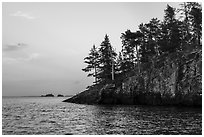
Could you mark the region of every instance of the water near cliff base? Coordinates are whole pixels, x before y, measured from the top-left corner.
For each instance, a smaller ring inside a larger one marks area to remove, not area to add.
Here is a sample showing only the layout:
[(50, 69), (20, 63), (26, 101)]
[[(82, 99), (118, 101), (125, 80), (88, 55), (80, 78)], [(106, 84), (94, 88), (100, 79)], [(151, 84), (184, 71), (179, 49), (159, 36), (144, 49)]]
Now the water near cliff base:
[(26, 134), (52, 134), (56, 135), (61, 134), (73, 134), (77, 135), (84, 134), (88, 135), (95, 134), (99, 135), (102, 134), (124, 134), (128, 135), (135, 134), (151, 134), (155, 135), (160, 134), (202, 134), (202, 112), (201, 108), (188, 108), (166, 107), (140, 106), (110, 106), (88, 105), (84, 105), (68, 103), (61, 102), (66, 98), (59, 98), (55, 97), (53, 98), (31, 97), (3, 97), (2, 106), (2, 134), (6, 135), (9, 134), (15, 135)]

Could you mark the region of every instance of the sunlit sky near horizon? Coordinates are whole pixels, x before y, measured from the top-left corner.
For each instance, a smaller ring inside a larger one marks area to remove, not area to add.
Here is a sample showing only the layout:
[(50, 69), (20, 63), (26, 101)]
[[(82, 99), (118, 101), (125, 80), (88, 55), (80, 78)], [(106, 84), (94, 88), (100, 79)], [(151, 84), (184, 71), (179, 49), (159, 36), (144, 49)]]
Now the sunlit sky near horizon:
[[(2, 96), (25, 96), (40, 95), (50, 93), (56, 94), (72, 95), (82, 91), (93, 82), (93, 78), (87, 78), (87, 73), (80, 70), (86, 66), (83, 59), (88, 55), (90, 48), (94, 45), (99, 46), (104, 39), (105, 34), (108, 34), (112, 45), (119, 52), (122, 46), (120, 37), (122, 33), (129, 29), (133, 31), (137, 31), (137, 26), (141, 23), (148, 23), (152, 17), (162, 20), (167, 3), (157, 2), (152, 3), (148, 2), (142, 3), (77, 3), (33, 3), (29, 2), (17, 3), (2, 3)], [(178, 7), (179, 3), (171, 3), (168, 4), (176, 8)]]

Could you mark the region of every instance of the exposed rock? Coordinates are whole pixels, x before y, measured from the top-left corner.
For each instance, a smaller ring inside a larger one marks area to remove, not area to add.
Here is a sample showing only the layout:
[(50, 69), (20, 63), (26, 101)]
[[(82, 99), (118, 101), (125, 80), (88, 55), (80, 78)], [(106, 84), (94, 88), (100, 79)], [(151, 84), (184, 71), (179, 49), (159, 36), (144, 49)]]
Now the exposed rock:
[(126, 80), (119, 86), (115, 87), (115, 85), (111, 84), (100, 85), (85, 91), (72, 97), (72, 98), (65, 100), (64, 102), (82, 103), (91, 104), (131, 104), (154, 105), (177, 105), (198, 106), (202, 106), (202, 68), (201, 51), (194, 51), (196, 52), (186, 54), (179, 60), (174, 60), (177, 59), (174, 54), (168, 55), (163, 61), (157, 62), (152, 62), (154, 63), (150, 68), (146, 69), (135, 75), (130, 77)]
[(98, 103), (100, 99), (99, 92), (101, 88), (100, 84), (99, 86), (94, 86), (90, 88), (88, 89), (90, 90), (86, 90), (76, 95), (74, 95), (74, 96), (63, 101), (64, 102), (78, 103), (81, 104), (98, 104)]
[(44, 95), (41, 95), (41, 97), (54, 97), (54, 95), (52, 94), (48, 94)]

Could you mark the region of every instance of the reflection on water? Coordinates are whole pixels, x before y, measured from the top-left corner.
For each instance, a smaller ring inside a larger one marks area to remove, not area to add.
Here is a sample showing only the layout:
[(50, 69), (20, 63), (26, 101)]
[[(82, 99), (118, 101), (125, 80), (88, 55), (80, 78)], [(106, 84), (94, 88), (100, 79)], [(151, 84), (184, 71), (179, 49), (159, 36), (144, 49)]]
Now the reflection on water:
[(105, 134), (175, 134), (202, 134), (202, 110), (197, 108), (186, 108), (164, 107), (136, 106), (110, 106), (88, 105), (83, 105), (60, 102), (65, 98), (28, 98), (23, 98), (3, 98), (2, 111), (2, 133), (5, 134), (73, 134), (98, 134), (96, 135)]

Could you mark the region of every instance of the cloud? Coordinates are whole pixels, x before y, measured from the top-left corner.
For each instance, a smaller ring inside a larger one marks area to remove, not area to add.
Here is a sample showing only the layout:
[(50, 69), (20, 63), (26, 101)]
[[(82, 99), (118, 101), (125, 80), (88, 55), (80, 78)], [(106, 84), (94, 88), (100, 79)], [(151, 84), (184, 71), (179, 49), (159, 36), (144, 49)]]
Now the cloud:
[(21, 17), (28, 19), (35, 19), (37, 17), (32, 16), (27, 13), (25, 13), (21, 11), (17, 11), (17, 12), (10, 14), (10, 16)]
[(39, 58), (40, 56), (40, 54), (38, 53), (30, 53), (32, 54), (27, 54), (27, 56), (21, 57), (15, 57), (3, 56), (2, 61), (4, 62), (2, 63), (10, 64), (24, 62), (28, 62)]
[(23, 43), (19, 43), (15, 44), (7, 44), (4, 46), (2, 48), (3, 51), (15, 51), (23, 48), (27, 46), (27, 44)]

